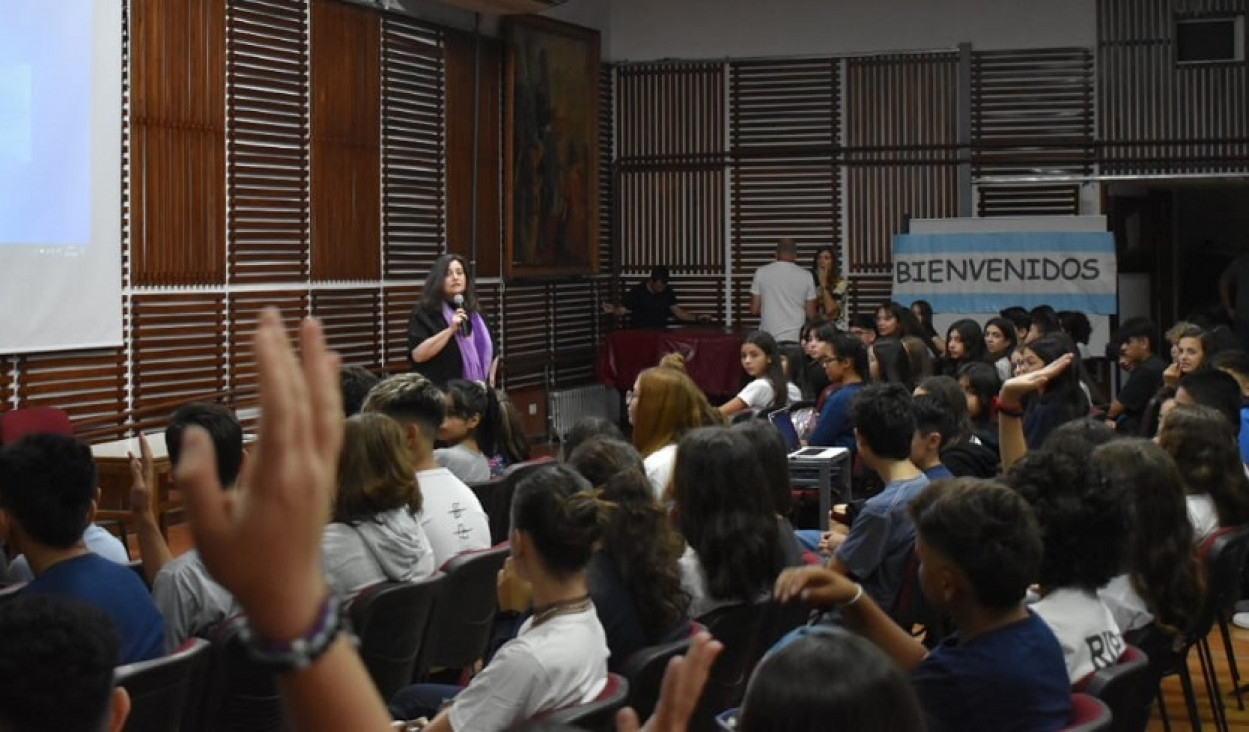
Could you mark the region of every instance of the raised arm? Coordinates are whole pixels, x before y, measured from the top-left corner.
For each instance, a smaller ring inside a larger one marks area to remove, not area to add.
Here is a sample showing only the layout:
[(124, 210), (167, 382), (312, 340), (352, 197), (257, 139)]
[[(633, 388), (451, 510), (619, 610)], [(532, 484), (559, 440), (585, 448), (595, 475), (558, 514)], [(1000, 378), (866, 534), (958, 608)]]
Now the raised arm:
[(1000, 390), (998, 411), (1000, 452), (1003, 472), (1007, 472), (1013, 464), (1028, 451), (1022, 421), (1022, 403), (1026, 396), (1041, 389), (1053, 379), (1071, 365), (1074, 360), (1073, 354), (1066, 354), (1041, 368), (1026, 374), (1013, 377), (1004, 382)]
[(153, 493), (158, 489), (154, 463), (148, 441), (144, 435), (139, 434), (140, 456), (129, 455), (132, 482), (130, 494), (130, 508), (138, 541), (143, 570), (149, 586), (153, 585), (160, 570), (172, 560), (172, 554), (161, 531), (152, 506)]
[[(268, 643), (288, 644), (321, 625), (322, 612), (332, 601), (320, 565), (320, 540), (333, 487), (343, 428), (338, 376), (339, 358), (327, 349), (320, 323), (308, 318), (302, 325), (302, 366), (297, 362), (276, 309), (263, 312), (254, 342), (259, 364), (261, 405), (260, 440), (245, 494), (236, 498), (222, 491), (216, 473), (213, 446), (207, 433), (197, 426), (186, 430), (176, 481), (185, 494), (191, 526), (198, 549), (208, 569), (242, 604), (254, 633)], [(391, 728), (388, 713), (358, 655), (344, 634), (338, 633), (326, 652), (303, 668), (279, 674), (278, 680), (295, 728), (313, 732), (351, 730), (382, 732)]]

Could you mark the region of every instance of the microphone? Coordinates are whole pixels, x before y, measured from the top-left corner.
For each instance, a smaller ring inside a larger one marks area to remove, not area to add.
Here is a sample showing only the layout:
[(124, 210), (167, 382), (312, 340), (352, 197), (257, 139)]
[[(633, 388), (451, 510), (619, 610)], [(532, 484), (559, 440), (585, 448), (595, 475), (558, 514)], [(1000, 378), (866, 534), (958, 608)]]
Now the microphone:
[[(472, 330), (471, 319), (465, 319), (459, 326), (460, 334), (466, 337), (471, 336)], [(453, 298), (453, 304), (457, 310), (464, 308), (464, 298), (462, 294), (456, 294)]]

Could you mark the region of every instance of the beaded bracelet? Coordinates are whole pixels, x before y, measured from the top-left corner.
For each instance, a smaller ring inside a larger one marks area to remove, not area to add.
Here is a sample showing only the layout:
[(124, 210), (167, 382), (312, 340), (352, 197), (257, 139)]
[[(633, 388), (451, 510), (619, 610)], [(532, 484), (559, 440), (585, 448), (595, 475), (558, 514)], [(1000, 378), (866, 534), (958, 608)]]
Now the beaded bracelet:
[(338, 602), (333, 593), (327, 593), (312, 627), (301, 636), (288, 641), (272, 641), (259, 637), (248, 619), (240, 628), (239, 635), (252, 659), (262, 666), (281, 672), (293, 671), (305, 668), (327, 652), (344, 628), (344, 619)]

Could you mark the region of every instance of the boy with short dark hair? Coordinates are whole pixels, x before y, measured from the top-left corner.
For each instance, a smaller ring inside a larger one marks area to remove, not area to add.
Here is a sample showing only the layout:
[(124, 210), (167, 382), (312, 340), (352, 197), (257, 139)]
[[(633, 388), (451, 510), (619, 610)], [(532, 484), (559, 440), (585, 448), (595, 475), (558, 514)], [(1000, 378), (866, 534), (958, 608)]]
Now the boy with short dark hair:
[(912, 442), (910, 459), (913, 464), (921, 470), (930, 481), (955, 476), (942, 462), (941, 451), (947, 441), (956, 431), (953, 416), (941, 400), (931, 395), (925, 394), (914, 397), (913, 405), (916, 419), (916, 428)]
[(1163, 385), (1163, 373), (1167, 365), (1156, 353), (1157, 327), (1146, 318), (1138, 317), (1125, 321), (1112, 338), (1119, 366), (1128, 371), (1130, 375), (1109, 407), (1106, 418), (1113, 421), (1115, 429), (1124, 434), (1134, 434), (1139, 431), (1141, 420), (1150, 400)]
[(35, 576), (22, 593), (76, 597), (104, 611), (112, 620), (122, 640), (122, 664), (158, 657), (163, 649), (164, 622), (143, 582), (129, 569), (100, 557), (86, 548), (82, 534), (96, 511), (96, 470), (90, 447), (71, 436), (45, 433), (29, 434), (0, 452), (0, 532), (14, 550), (24, 553)]
[(916, 524), (921, 586), (928, 603), (950, 614), (957, 631), (930, 652), (891, 619), (861, 586), (830, 570), (814, 567), (786, 570), (776, 582), (776, 597), (783, 602), (796, 598), (815, 604), (837, 606), (848, 625), (874, 642), (911, 674), (912, 682), (929, 722), (929, 731), (1061, 730), (1069, 722), (1071, 694), (1062, 651), (1050, 627), (1023, 605), (1025, 592), (1040, 568), (1043, 547), (1035, 517), (1025, 500), (1003, 485), (987, 480), (957, 478), (934, 482), (911, 503), (910, 512)]
[(912, 398), (905, 388), (897, 384), (876, 384), (862, 389), (852, 402), (851, 413), (860, 459), (886, 483), (881, 492), (864, 502), (844, 539), (834, 536), (830, 543), (835, 551), (827, 566), (838, 573), (858, 579), (867, 593), (883, 607), (890, 608), (901, 586), (915, 534), (915, 527), (907, 511), (908, 504), (928, 483), (928, 478), (910, 461), (912, 437), (916, 431)]

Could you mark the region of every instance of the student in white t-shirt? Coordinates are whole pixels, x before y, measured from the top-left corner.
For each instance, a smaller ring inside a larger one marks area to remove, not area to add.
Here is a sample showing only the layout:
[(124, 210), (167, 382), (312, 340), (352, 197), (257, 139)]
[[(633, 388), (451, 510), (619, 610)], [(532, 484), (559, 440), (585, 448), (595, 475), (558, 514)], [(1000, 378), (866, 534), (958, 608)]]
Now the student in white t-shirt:
[(1194, 540), (1199, 545), (1219, 527), (1236, 526), (1249, 522), (1249, 481), (1246, 477), (1233, 427), (1223, 413), (1211, 407), (1193, 404), (1178, 404), (1162, 418), (1156, 442), (1175, 460), (1183, 478), (1189, 516), (1195, 532)]
[(1032, 506), (1043, 538), (1043, 558), (1037, 578), (1037, 599), (1029, 608), (1047, 622), (1062, 647), (1070, 681), (1074, 684), (1095, 671), (1116, 664), (1126, 646), (1114, 616), (1097, 593), (1121, 572), (1129, 525), (1129, 514), (1125, 492), (1102, 478), (1100, 468), (1086, 460), (1051, 448), (1028, 453), (1013, 465), (1006, 482)]
[(730, 416), (747, 409), (758, 412), (782, 408), (791, 402), (801, 399), (800, 390), (786, 379), (781, 357), (776, 340), (765, 331), (755, 331), (746, 336), (741, 347), (741, 361), (743, 369), (751, 381), (733, 398), (718, 408), (724, 416)]
[(446, 404), (444, 395), (430, 380), (420, 374), (409, 373), (392, 376), (381, 382), (370, 391), (362, 408), (364, 413), (382, 413), (397, 421), (403, 426), (414, 460), (422, 498), (422, 509), (418, 519), (433, 551), (435, 566), (440, 567), (450, 558), (462, 552), (487, 548), (491, 545), (488, 519), (478, 500), (471, 490), (449, 470), (439, 465), (433, 455), (434, 438), (445, 418)]
[[(501, 646), (487, 667), (461, 690), (447, 685), (419, 684), (400, 691), (390, 702), (391, 713), (399, 720), (437, 714), (424, 729), (428, 732), (491, 732), (508, 729), (541, 713), (594, 700), (606, 685), (608, 650), (605, 635), (589, 595), (585, 569), (605, 524), (603, 510), (588, 481), (566, 465), (552, 463), (538, 468), (518, 483), (512, 505), (511, 556), (501, 574), (499, 598), (504, 610), (516, 610), (528, 604), (532, 613), (516, 637)], [(525, 599), (522, 582), (528, 584), (532, 592)], [(453, 698), (451, 705), (438, 711), (446, 698)]]
[(652, 485), (657, 500), (663, 502), (671, 478), (678, 440), (691, 429), (714, 423), (723, 423), (723, 417), (708, 402), (706, 398), (683, 369), (667, 365), (644, 370), (636, 379), (627, 407), (628, 418), (633, 427), (632, 442), (644, 459), (645, 472)]

